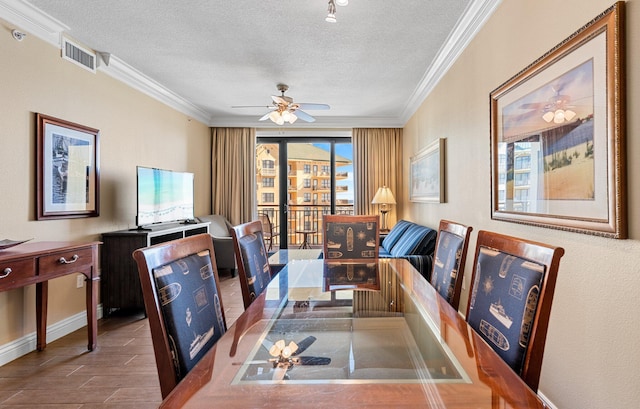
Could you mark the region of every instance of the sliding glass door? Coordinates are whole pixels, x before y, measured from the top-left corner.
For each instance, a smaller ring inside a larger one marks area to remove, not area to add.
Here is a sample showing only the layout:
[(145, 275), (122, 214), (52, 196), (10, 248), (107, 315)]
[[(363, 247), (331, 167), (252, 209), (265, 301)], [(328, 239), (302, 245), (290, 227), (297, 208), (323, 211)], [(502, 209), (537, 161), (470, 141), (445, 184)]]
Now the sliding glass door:
[(257, 212), (268, 215), (278, 236), (274, 240), (274, 248), (322, 247), (322, 215), (327, 214), (353, 214), (353, 199), (354, 201), (352, 150), (350, 138), (315, 138), (311, 139), (295, 138), (259, 138), (257, 149)]

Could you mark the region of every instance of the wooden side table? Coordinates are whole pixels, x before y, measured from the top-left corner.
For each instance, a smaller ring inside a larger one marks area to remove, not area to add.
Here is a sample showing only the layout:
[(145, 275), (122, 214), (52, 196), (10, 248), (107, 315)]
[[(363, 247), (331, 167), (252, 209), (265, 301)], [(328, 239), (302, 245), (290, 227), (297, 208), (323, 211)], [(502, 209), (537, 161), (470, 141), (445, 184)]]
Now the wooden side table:
[(32, 284), (36, 284), (36, 318), (37, 350), (45, 350), (46, 344), (48, 289), (48, 280), (66, 275), (79, 273), (85, 275), (86, 289), (86, 305), (88, 332), (88, 350), (93, 351), (97, 343), (97, 304), (99, 276), (97, 265), (98, 257), (98, 246), (100, 242), (81, 243), (65, 242), (31, 242), (0, 251), (0, 291), (4, 291), (23, 287)]

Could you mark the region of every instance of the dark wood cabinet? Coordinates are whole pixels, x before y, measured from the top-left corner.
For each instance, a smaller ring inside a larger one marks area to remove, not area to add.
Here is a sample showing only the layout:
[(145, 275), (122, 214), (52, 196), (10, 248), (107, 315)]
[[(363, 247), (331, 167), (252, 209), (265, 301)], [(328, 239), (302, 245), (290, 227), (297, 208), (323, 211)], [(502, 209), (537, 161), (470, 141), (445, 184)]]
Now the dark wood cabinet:
[(137, 267), (132, 255), (134, 250), (152, 245), (203, 233), (209, 233), (209, 222), (192, 224), (173, 224), (158, 226), (153, 226), (145, 230), (125, 230), (110, 232), (102, 234), (101, 273), (101, 300), (104, 314), (109, 315), (112, 310), (119, 309), (144, 310), (144, 305)]

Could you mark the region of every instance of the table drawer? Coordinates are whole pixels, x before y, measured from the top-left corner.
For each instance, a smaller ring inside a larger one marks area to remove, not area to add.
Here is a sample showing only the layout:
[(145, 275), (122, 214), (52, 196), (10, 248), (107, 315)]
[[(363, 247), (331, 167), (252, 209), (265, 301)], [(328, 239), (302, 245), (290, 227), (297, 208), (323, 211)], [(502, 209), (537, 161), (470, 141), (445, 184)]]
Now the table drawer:
[(36, 274), (34, 259), (24, 259), (26, 260), (21, 260), (0, 262), (0, 288), (3, 289), (7, 289), (26, 281), (32, 281)]
[(81, 249), (74, 249), (38, 258), (38, 274), (41, 276), (57, 276), (86, 270), (93, 265), (92, 248), (85, 248)]

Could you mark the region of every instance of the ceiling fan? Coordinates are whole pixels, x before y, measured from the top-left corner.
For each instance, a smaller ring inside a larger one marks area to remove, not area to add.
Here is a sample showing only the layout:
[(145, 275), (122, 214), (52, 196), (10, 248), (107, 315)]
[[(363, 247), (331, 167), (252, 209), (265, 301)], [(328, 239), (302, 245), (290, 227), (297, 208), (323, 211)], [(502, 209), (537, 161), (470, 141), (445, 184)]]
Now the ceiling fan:
[(273, 380), (279, 380), (288, 379), (288, 371), (292, 369), (295, 365), (329, 365), (332, 359), (327, 357), (305, 356), (298, 356), (308, 348), (316, 341), (316, 337), (312, 336), (308, 336), (297, 343), (291, 341), (287, 346), (284, 340), (280, 340), (274, 343), (266, 339), (261, 342), (263, 346), (273, 358), (267, 361), (273, 364), (274, 371), (272, 377)]
[(285, 93), (288, 89), (288, 85), (280, 83), (277, 88), (281, 95), (272, 95), (272, 105), (262, 106), (233, 106), (233, 108), (265, 107), (271, 111), (264, 115), (258, 120), (263, 121), (268, 119), (277, 124), (282, 125), (286, 122), (292, 124), (298, 119), (308, 122), (314, 122), (315, 118), (304, 111), (303, 109), (310, 110), (327, 110), (331, 108), (328, 104), (306, 103), (294, 103), (293, 98), (285, 95)]
[(575, 117), (576, 113), (571, 109), (576, 107), (570, 104), (572, 98), (568, 95), (561, 94), (565, 84), (559, 84), (556, 86), (552, 86), (553, 96), (544, 102), (523, 104), (521, 108), (526, 109), (541, 110), (542, 114), (541, 118), (548, 123), (552, 121), (559, 124), (566, 121), (569, 122)]

